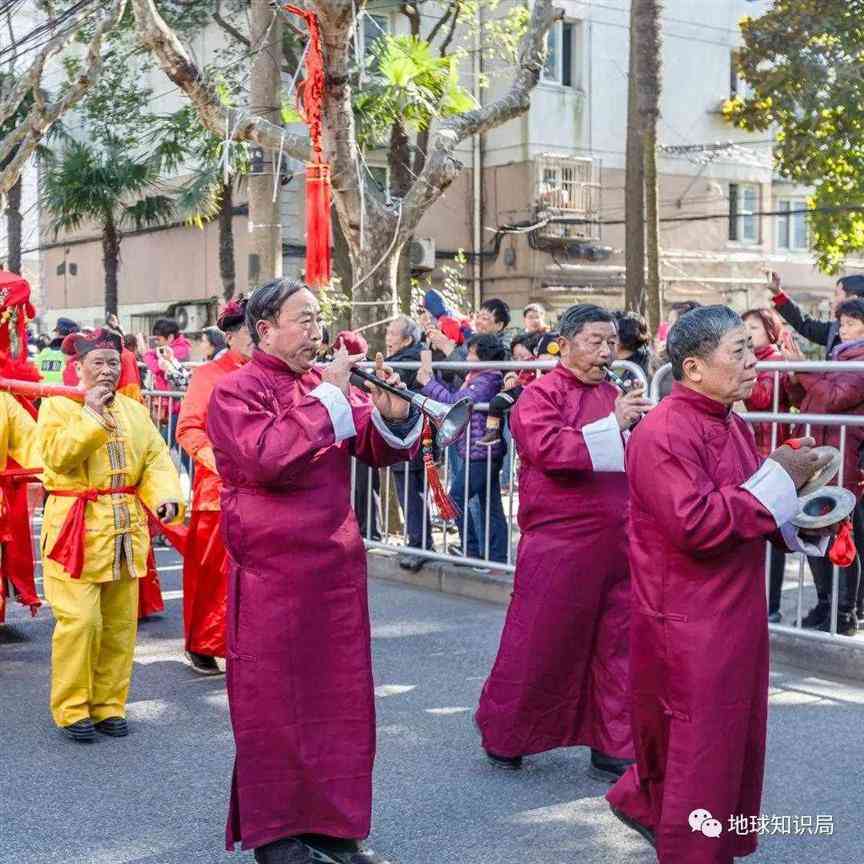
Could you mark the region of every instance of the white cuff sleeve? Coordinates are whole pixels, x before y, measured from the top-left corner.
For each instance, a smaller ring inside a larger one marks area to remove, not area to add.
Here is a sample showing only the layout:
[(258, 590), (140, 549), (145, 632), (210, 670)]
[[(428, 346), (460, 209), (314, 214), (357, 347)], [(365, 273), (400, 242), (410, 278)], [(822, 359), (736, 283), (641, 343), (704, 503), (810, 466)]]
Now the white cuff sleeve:
[(770, 512), (779, 528), (799, 513), (798, 497), (794, 483), (788, 473), (776, 462), (768, 458), (763, 463), (757, 472), (752, 475), (741, 487), (750, 493)]
[(372, 420), (374, 426), (388, 445), (396, 449), (410, 449), (419, 438), (422, 431), (424, 418), (422, 412), (418, 417), (417, 421), (410, 431), (405, 437), (401, 439), (388, 427), (386, 422), (377, 409), (373, 409)]
[(591, 459), (593, 470), (597, 472), (621, 472), (625, 471), (624, 452), (624, 444), (619, 425), (613, 412), (605, 418), (583, 426), (581, 430)]
[(315, 389), (311, 391), (309, 395), (319, 400), (328, 412), (333, 427), (336, 443), (355, 436), (357, 431), (354, 424), (352, 410), (349, 402), (341, 390), (334, 385), (327, 382), (321, 382)]
[(800, 552), (810, 556), (819, 557), (824, 557), (826, 553), (831, 538), (828, 536), (819, 537), (818, 544), (808, 542), (802, 539), (799, 534), (799, 529), (790, 522), (786, 522), (780, 528), (784, 541), (791, 552)]

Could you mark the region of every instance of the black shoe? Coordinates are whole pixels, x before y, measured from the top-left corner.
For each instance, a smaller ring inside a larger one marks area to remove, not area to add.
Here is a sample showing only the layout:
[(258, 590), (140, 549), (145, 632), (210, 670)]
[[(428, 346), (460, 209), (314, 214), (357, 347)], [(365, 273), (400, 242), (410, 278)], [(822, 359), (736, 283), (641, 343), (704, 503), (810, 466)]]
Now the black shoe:
[(128, 724), (126, 718), (122, 717), (111, 717), (95, 724), (95, 729), (101, 733), (113, 737), (126, 737), (129, 733)]
[(505, 757), (494, 754), (489, 751), (484, 751), (488, 760), (493, 766), (506, 770), (521, 770), (523, 761), (522, 756), (510, 757)]
[(801, 627), (807, 629), (820, 629), (824, 623), (830, 619), (830, 605), (824, 604), (820, 602), (806, 614), (801, 623)]
[(254, 853), (255, 860), (260, 864), (396, 864), (379, 856), (373, 850), (365, 848), (354, 841), (340, 841), (335, 839), (323, 838), (314, 841), (295, 838), (288, 838), (257, 848)]
[(638, 822), (632, 819), (615, 807), (610, 805), (611, 812), (624, 824), (641, 835), (652, 847), (656, 847), (656, 841), (655, 832)]
[(778, 624), (782, 622), (782, 613), (778, 611), (768, 613), (768, 623)]
[(418, 572), (424, 566), (425, 560), (421, 557), (416, 555), (405, 553), (401, 553), (398, 557), (398, 565), (401, 569), (412, 572)]
[(634, 760), (612, 757), (592, 748), (590, 766), (587, 773), (593, 778), (605, 782), (614, 783), (634, 764)]
[(73, 741), (80, 742), (89, 742), (95, 740), (95, 735), (94, 726), (90, 718), (85, 718), (67, 726), (59, 727), (62, 734)]
[(211, 656), (189, 651), (185, 651), (185, 656), (194, 671), (199, 674), (206, 675), (219, 675), (223, 673), (216, 662), (215, 658)]
[[(858, 628), (858, 620), (855, 612), (843, 612), (838, 612), (837, 627), (837, 634), (845, 636), (856, 636)], [(818, 629), (823, 632), (831, 632), (830, 618), (824, 622)]]

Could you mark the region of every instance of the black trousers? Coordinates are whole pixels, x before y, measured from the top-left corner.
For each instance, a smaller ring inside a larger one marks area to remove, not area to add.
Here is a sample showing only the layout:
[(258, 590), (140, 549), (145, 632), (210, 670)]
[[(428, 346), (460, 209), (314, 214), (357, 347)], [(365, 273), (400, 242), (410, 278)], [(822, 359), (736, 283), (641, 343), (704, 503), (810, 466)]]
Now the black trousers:
[(780, 609), (786, 560), (786, 553), (772, 544), (769, 548), (770, 561), (769, 580), (769, 589), (768, 612), (772, 614), (779, 611)]
[(402, 510), (407, 528), (408, 545), (417, 548), (432, 549), (432, 529), (430, 517), (427, 506), (426, 519), (425, 548), (423, 544), (424, 478), (424, 469), (416, 469), (412, 463), (403, 463), (393, 466), (392, 471), (396, 486), (400, 510)]
[[(381, 511), (380, 492), (380, 479), (378, 470), (357, 459), (356, 464), (354, 499), (353, 504), (361, 535), (365, 538), (380, 541), (380, 515)], [(370, 482), (370, 473), (372, 494), (369, 494)]]
[[(853, 511), (853, 530), (854, 540), (858, 554), (855, 561), (849, 567), (839, 568), (838, 601), (838, 611), (847, 613), (855, 609), (859, 596), (859, 585), (861, 581), (861, 554), (864, 549), (864, 519), (860, 502)], [(820, 604), (830, 605), (833, 585), (833, 565), (827, 555), (823, 557), (808, 557), (809, 563)]]

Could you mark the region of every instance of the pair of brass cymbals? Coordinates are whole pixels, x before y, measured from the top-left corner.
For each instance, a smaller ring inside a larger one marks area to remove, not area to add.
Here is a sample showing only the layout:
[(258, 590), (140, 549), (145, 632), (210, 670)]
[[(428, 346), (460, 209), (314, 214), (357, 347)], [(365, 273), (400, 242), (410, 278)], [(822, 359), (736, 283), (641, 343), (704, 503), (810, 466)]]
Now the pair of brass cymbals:
[(814, 452), (821, 456), (827, 454), (831, 456), (831, 460), (817, 472), (799, 491), (799, 512), (792, 520), (792, 524), (801, 529), (808, 530), (820, 529), (839, 523), (851, 514), (856, 504), (856, 498), (851, 492), (840, 486), (827, 486), (838, 474), (843, 456), (837, 448), (829, 446), (814, 447)]

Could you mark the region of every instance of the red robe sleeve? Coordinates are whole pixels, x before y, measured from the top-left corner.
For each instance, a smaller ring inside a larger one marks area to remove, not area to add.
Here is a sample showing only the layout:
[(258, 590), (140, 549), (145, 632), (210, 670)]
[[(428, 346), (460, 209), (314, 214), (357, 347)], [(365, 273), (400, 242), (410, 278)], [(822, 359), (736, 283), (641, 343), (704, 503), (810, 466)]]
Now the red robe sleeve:
[(419, 448), (419, 442), (422, 423), (422, 416), (413, 421), (400, 424), (398, 433), (391, 428), (371, 404), (369, 397), (352, 390), (351, 398), (353, 419), (357, 435), (352, 439), (351, 448), (352, 454), (364, 462), (375, 467), (384, 467), (406, 461), (413, 457)]
[(233, 382), (222, 382), (214, 390), (208, 410), (206, 431), (213, 445), (218, 472), (224, 479), (237, 483), (252, 483), (256, 485), (291, 485), (303, 474), (318, 451), (336, 442), (334, 427), (326, 407), (309, 393), (284, 412), (266, 394), (258, 391), (240, 391)]
[(628, 455), (628, 470), (633, 488), (651, 489), (642, 502), (654, 515), (657, 524), (675, 546), (693, 556), (712, 556), (729, 550), (739, 543), (772, 536), (778, 530), (778, 522), (766, 506), (752, 493), (739, 484), (720, 485), (713, 477), (722, 476), (723, 465), (708, 467), (700, 456), (699, 448), (702, 440), (698, 430), (678, 421), (656, 429), (639, 429), (634, 433), (637, 439), (645, 435), (651, 436), (650, 441), (634, 441), (635, 445)]
[[(550, 392), (538, 387), (530, 387), (523, 392), (511, 414), (511, 430), (521, 456), (546, 473), (602, 470), (617, 470), (612, 467), (601, 468), (598, 457), (598, 445), (591, 442), (607, 438), (609, 451), (614, 450), (621, 464), (618, 470), (623, 470), (623, 440), (617, 426), (610, 423), (608, 429), (599, 431), (604, 421), (596, 421), (578, 427), (564, 423), (561, 409), (557, 403), (555, 391)], [(595, 455), (592, 460), (592, 448)]]
[(211, 470), (215, 467), (213, 463), (212, 444), (207, 434), (206, 425), (209, 400), (213, 391), (213, 380), (206, 367), (199, 367), (192, 375), (187, 391), (182, 401), (178, 418), (176, 432), (176, 440), (188, 454)]

